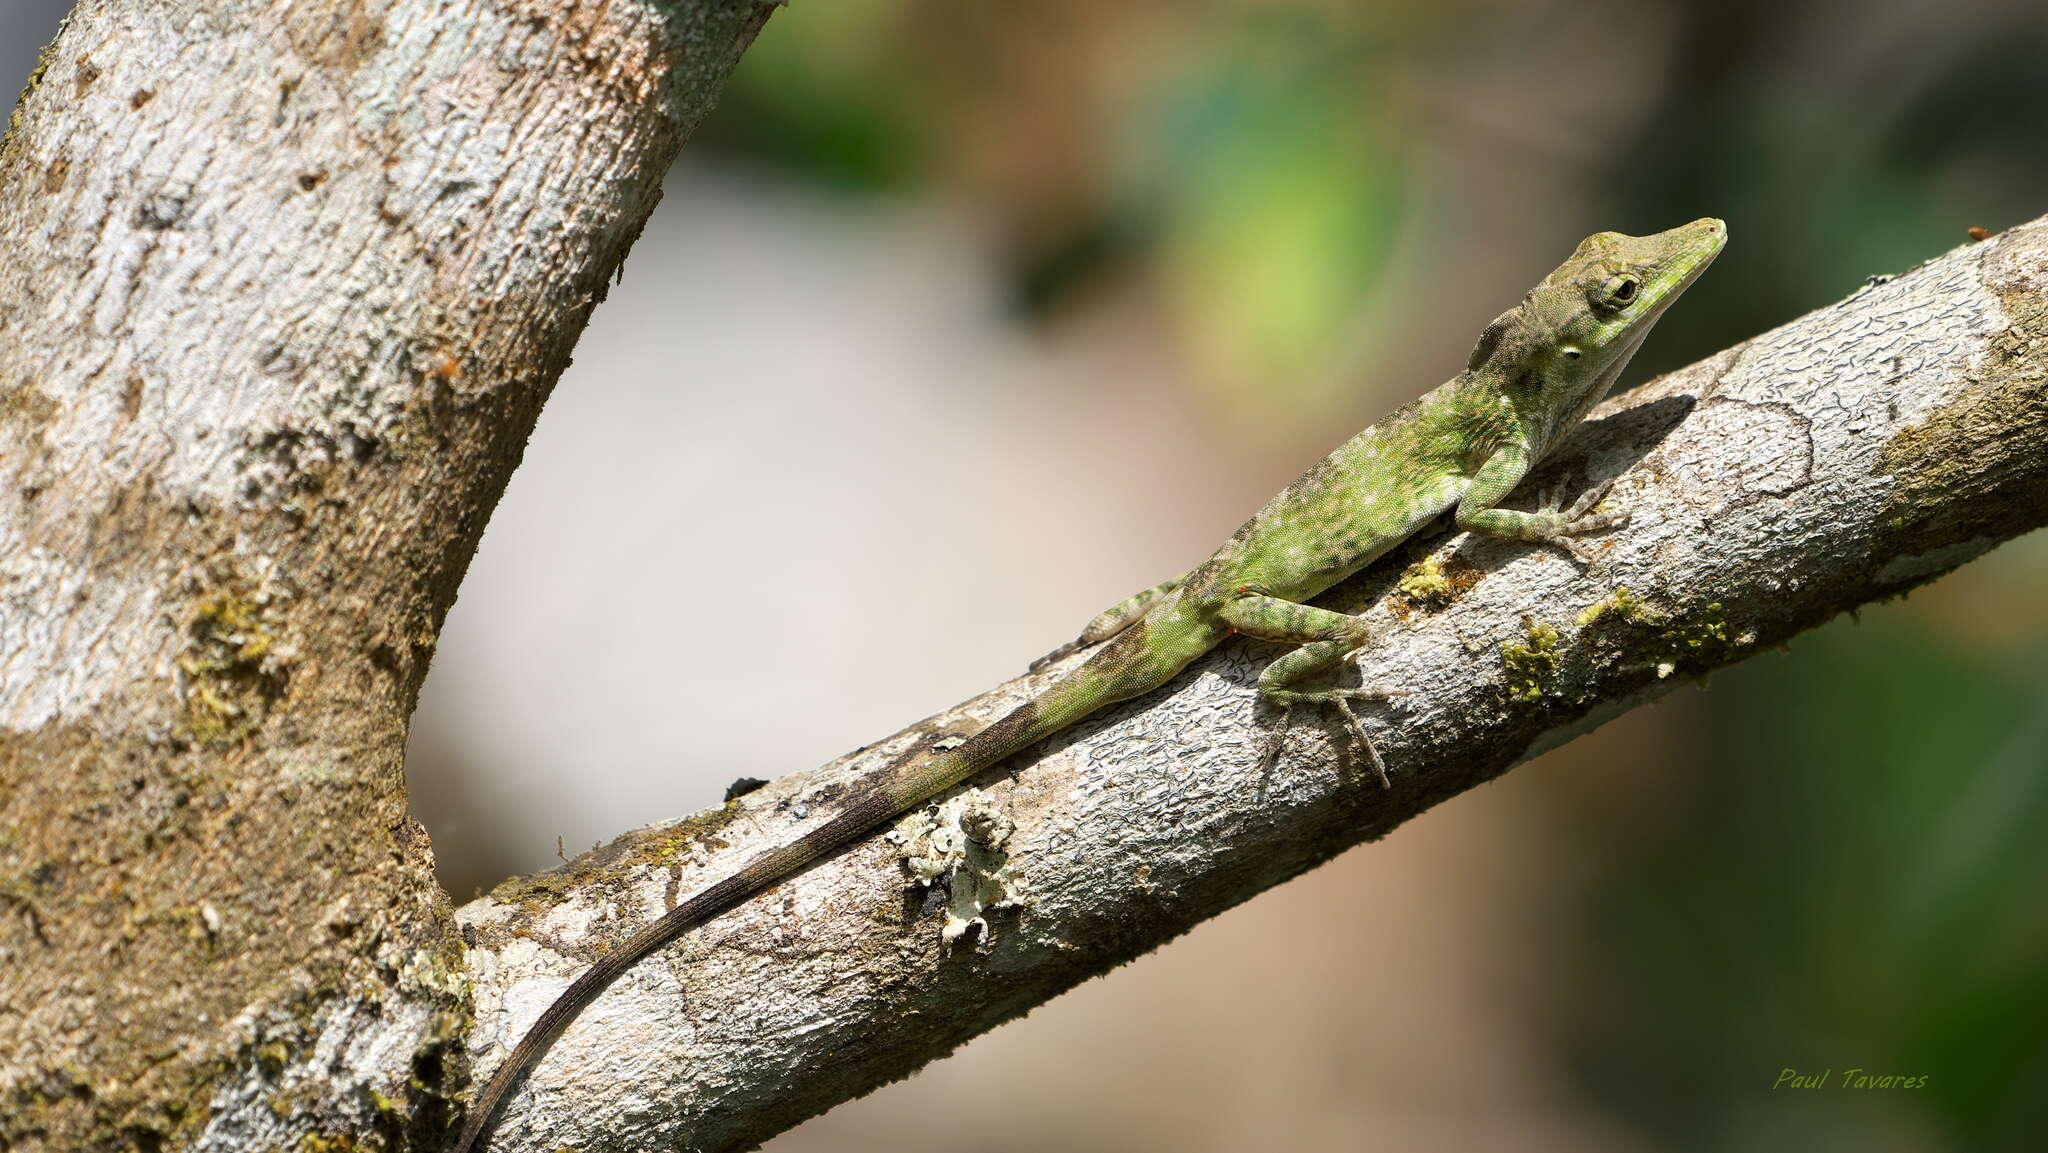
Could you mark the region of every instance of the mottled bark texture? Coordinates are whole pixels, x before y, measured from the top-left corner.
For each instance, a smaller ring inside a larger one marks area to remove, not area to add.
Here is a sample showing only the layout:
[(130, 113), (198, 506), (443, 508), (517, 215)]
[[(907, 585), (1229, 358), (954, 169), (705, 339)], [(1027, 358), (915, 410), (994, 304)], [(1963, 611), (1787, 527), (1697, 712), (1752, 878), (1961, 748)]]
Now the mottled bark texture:
[(0, 147), (0, 1150), (438, 1148), (467, 1075), (460, 1045), (471, 1024), (462, 943), (402, 788), (406, 723), (437, 634), (482, 527), (582, 326), (656, 200), (662, 175), (770, 9), (747, 0), (84, 0), (51, 46)]
[[(1254, 705), (1254, 680), (1276, 648), (1233, 640), (1159, 693), (1107, 712), (979, 782), (1016, 826), (1009, 865), (1027, 903), (990, 913), (991, 937), (942, 945), (943, 903), (922, 898), (887, 838), (864, 842), (674, 944), (624, 977), (547, 1053), (499, 1121), (496, 1150), (744, 1149), (814, 1113), (905, 1073), (1004, 1020), (1606, 719), (1872, 600), (1899, 594), (2048, 519), (2048, 218), (1946, 256), (1610, 402), (1522, 492), (1618, 477), (1611, 504), (1633, 511), (1635, 523), (1594, 542), (1600, 561), (1585, 572), (1557, 552), (1434, 532), (1335, 591), (1324, 603), (1369, 614), (1380, 634), (1362, 662), (1366, 682), (1405, 685), (1414, 695), (1372, 717), (1394, 778), (1386, 792), (1307, 717), (1275, 773), (1259, 774), (1261, 732), (1275, 719)], [(477, 1028), (466, 1040), (482, 1074), (591, 958), (761, 847), (823, 817), (854, 780), (982, 725), (1058, 675), (1055, 669), (1016, 682), (814, 772), (792, 775), (709, 814), (633, 833), (559, 870), (511, 882), (457, 913), (471, 933)]]

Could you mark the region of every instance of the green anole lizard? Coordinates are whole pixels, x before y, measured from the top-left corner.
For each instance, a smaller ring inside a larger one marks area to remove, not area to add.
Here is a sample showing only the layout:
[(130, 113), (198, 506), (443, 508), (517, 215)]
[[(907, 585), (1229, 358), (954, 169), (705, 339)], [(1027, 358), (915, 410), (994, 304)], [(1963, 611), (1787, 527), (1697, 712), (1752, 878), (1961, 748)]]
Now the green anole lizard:
[(1276, 496), (1199, 567), (1123, 601), (1092, 620), (1079, 638), (1033, 668), (1089, 645), (1109, 643), (1074, 670), (956, 748), (863, 787), (843, 809), (809, 832), (757, 854), (734, 872), (684, 901), (589, 967), (545, 1010), (493, 1076), (471, 1109), (454, 1153), (471, 1153), (496, 1108), (527, 1066), (616, 976), (674, 938), (1002, 761), (1105, 707), (1158, 688), (1233, 633), (1301, 646), (1269, 664), (1259, 679), (1259, 695), (1284, 713), (1265, 755), (1277, 758), (1290, 709), (1307, 704), (1334, 706), (1387, 785), (1386, 771), (1349, 702), (1398, 695), (1394, 690), (1310, 686), (1368, 643), (1367, 627), (1357, 618), (1304, 603), (1358, 571), (1449, 510), (1460, 529), (1502, 538), (1551, 544), (1586, 559), (1573, 538), (1625, 524), (1624, 515), (1591, 511), (1608, 489), (1599, 485), (1562, 510), (1551, 500), (1533, 514), (1497, 507), (1611, 387), (1654, 324), (1724, 247), (1726, 225), (1711, 217), (1645, 238), (1605, 232), (1587, 238), (1562, 265), (1483, 331), (1463, 373), (1348, 440)]

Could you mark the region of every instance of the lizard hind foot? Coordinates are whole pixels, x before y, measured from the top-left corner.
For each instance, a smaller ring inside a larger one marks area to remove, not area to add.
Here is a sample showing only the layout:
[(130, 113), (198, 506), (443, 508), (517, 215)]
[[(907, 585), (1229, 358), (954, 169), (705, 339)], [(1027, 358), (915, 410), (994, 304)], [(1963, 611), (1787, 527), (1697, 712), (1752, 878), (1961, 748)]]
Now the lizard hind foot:
[(1327, 704), (1335, 707), (1358, 748), (1363, 751), (1376, 776), (1384, 788), (1391, 788), (1390, 775), (1376, 745), (1351, 704), (1353, 700), (1386, 700), (1409, 695), (1408, 690), (1366, 686), (1354, 688), (1333, 688), (1290, 692), (1286, 701), (1277, 703), (1281, 710), (1281, 722), (1266, 741), (1266, 750), (1260, 766), (1261, 791), (1270, 777), (1285, 746), (1291, 712), (1297, 704)]
[(1391, 790), (1391, 783), (1385, 763), (1370, 735), (1357, 716), (1350, 701), (1360, 694), (1360, 690), (1340, 690), (1330, 699), (1341, 715), (1358, 746), (1363, 749), (1383, 788)]

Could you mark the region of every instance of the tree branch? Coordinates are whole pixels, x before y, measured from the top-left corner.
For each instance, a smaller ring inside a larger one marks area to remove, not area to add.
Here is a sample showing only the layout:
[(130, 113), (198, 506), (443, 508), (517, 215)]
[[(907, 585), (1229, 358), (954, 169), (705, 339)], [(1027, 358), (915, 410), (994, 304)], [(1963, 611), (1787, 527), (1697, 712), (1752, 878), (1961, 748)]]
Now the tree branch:
[[(1609, 402), (1523, 492), (1619, 477), (1610, 499), (1635, 521), (1601, 541), (1590, 572), (1553, 552), (1441, 533), (1418, 540), (1323, 599), (1379, 625), (1362, 679), (1414, 692), (1373, 722), (1394, 778), (1385, 792), (1325, 730), (1299, 715), (1291, 750), (1268, 780), (1258, 774), (1261, 734), (1276, 720), (1254, 707), (1254, 678), (1274, 648), (1233, 640), (1160, 692), (1102, 714), (979, 783), (1015, 824), (1011, 865), (1027, 896), (1022, 909), (991, 913), (991, 939), (943, 947), (939, 913), (911, 885), (894, 843), (876, 836), (703, 928), (637, 967), (591, 1007), (541, 1061), (498, 1125), (495, 1149), (748, 1148), (798, 1121), (909, 1072), (981, 1032), (1599, 723), (1867, 602), (1901, 593), (2048, 519), (2048, 217), (1969, 246)], [(513, 881), (457, 912), (472, 940), (476, 1074), (486, 1076), (541, 1009), (596, 955), (692, 891), (830, 811), (852, 782), (977, 728), (1045, 685), (1059, 670), (1020, 679), (813, 772), (794, 774), (713, 812), (631, 833), (561, 869)]]

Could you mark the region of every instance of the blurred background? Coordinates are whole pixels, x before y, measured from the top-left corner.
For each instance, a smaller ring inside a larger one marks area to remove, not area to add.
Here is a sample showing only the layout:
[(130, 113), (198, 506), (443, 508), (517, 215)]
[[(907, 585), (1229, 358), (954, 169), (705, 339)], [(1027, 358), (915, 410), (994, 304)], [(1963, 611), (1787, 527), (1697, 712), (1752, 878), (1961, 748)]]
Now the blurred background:
[[(1479, 329), (1593, 230), (1652, 231), (1710, 213), (1731, 221), (1731, 247), (1638, 356), (1632, 381), (1708, 354), (1965, 241), (2048, 212), (2048, 13), (2034, 0), (1930, 5), (1909, 0), (1486, 2), (800, 0), (775, 15), (696, 140), (544, 416), (451, 615), (415, 724), (411, 792), (458, 898), (648, 821), (716, 805), (728, 781), (809, 767), (1011, 676), (1104, 605), (1186, 567), (1312, 458), (1459, 367)], [(774, 1150), (2038, 1150), (2048, 1122), (2048, 550), (2037, 533), (1906, 599), (1874, 607), (1610, 725), (973, 1043), (945, 1062), (777, 1138)], [(25, 77), (63, 6), (0, 0), (0, 79)], [(1842, 1090), (1849, 1069), (1928, 1077), (1922, 1089)], [(1773, 1089), (1785, 1069), (1834, 1075), (1826, 1090)]]

